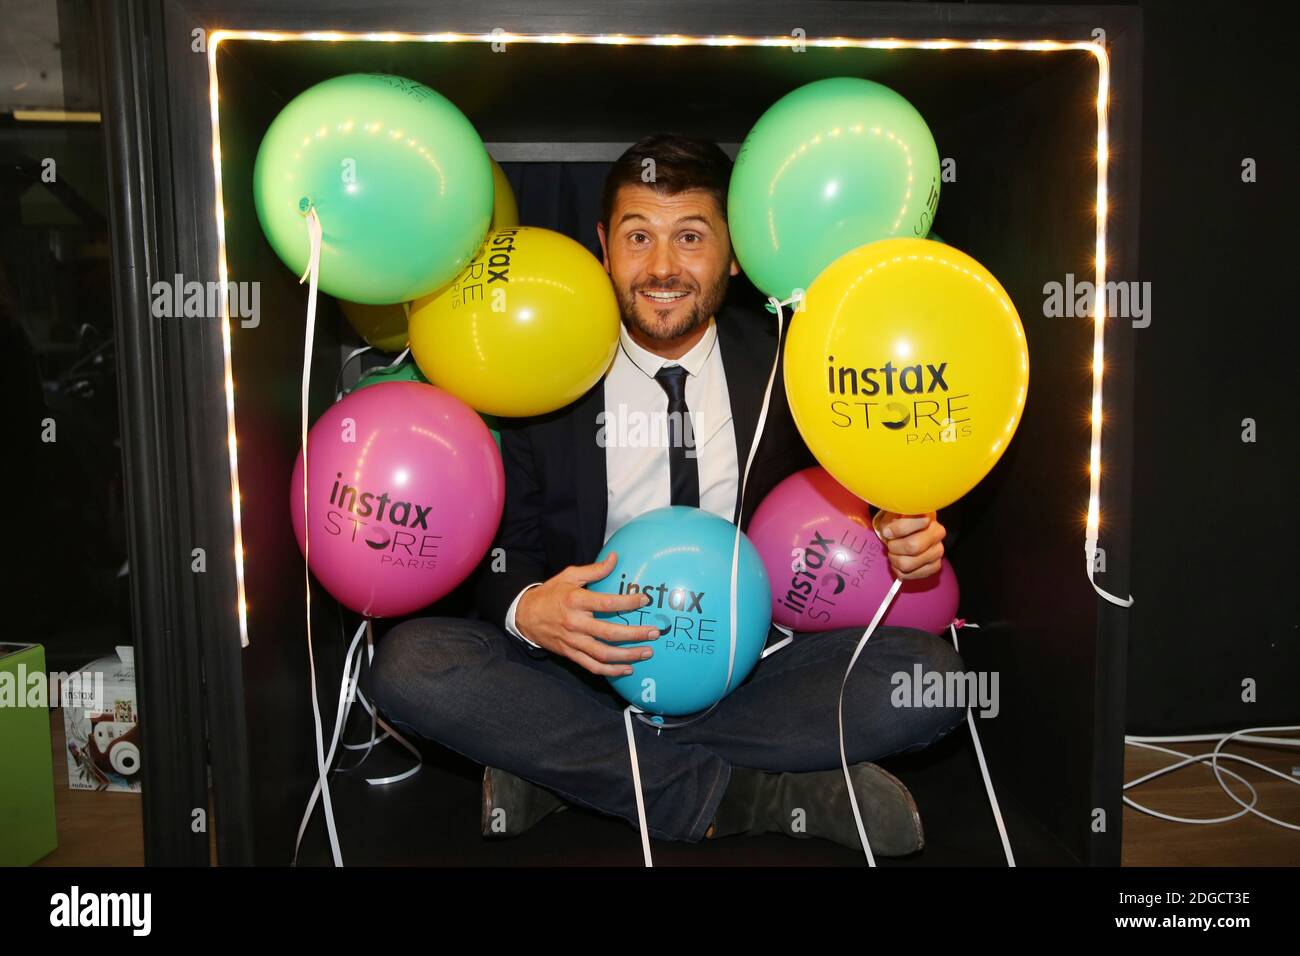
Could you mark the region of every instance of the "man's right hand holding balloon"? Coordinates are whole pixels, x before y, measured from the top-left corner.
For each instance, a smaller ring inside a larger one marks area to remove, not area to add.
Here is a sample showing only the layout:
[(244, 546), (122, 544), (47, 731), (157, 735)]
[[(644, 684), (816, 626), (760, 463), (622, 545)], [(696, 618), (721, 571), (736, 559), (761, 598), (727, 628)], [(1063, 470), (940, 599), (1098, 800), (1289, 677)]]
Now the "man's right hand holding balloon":
[(646, 594), (603, 594), (587, 590), (585, 584), (605, 578), (617, 565), (617, 554), (611, 552), (603, 562), (566, 568), (544, 583), (523, 592), (516, 609), (515, 627), (531, 641), (551, 652), (568, 658), (593, 673), (609, 677), (619, 677), (633, 673), (629, 663), (649, 658), (653, 651), (647, 647), (619, 647), (617, 642), (640, 642), (656, 639), (660, 632), (653, 626), (632, 626), (596, 618), (595, 613), (634, 611), (651, 602)]

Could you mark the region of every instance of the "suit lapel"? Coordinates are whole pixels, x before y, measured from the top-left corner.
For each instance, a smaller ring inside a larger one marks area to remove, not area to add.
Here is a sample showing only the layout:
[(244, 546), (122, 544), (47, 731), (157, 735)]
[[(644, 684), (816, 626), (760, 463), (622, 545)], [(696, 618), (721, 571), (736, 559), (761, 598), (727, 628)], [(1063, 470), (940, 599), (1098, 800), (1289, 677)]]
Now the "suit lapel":
[(577, 563), (591, 562), (604, 543), (604, 533), (607, 516), (608, 493), (605, 449), (597, 443), (599, 425), (597, 416), (605, 410), (604, 378), (577, 402), (572, 418), (577, 513), (578, 517)]

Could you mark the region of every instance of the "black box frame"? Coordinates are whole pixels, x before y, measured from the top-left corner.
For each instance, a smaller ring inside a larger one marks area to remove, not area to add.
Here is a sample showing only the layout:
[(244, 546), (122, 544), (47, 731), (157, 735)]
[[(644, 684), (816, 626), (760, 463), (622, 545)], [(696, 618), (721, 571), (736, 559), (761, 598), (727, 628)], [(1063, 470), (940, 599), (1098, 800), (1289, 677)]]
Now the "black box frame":
[[(223, 330), (220, 321), (150, 319), (150, 288), (176, 274), (206, 282), (219, 279), (208, 56), (194, 50), (196, 31), (247, 30), (490, 34), (497, 27), (519, 34), (787, 37), (796, 26), (817, 37), (1093, 42), (1095, 29), (1105, 30), (1111, 89), (1107, 275), (1122, 281), (1136, 276), (1141, 64), (1140, 16), (1132, 8), (818, 3), (524, 3), (502, 4), (395, 2), (366, 6), (335, 2), (156, 0), (142, 4), (103, 4), (105, 107), (113, 197), (114, 266), (139, 671), (146, 740), (145, 820), (147, 857), (150, 863), (208, 863), (206, 834), (192, 832), (192, 810), (207, 805), (204, 763), (212, 762), (218, 855), (222, 863), (285, 862), (315, 771), (305, 679), (287, 687), (273, 678), (303, 672), (302, 632), (265, 637), (241, 649), (230, 490)], [(998, 721), (983, 736), (999, 787), (1024, 805), (1076, 860), (1096, 864), (1119, 863), (1126, 629), (1124, 612), (1094, 596), (1083, 575), (1082, 520), (1073, 522), (1074, 565), (1030, 551), (993, 574), (962, 568), (965, 591), (988, 596), (973, 608), (985, 629), (962, 642), (971, 667), (998, 669), (1014, 683), (1010, 697), (1056, 720)], [(1127, 595), (1132, 330), (1107, 322), (1102, 542), (1108, 555), (1103, 587)], [(1050, 442), (1051, 422), (1031, 423), (1028, 412), (1022, 433), (981, 494), (989, 518), (962, 529), (964, 540), (992, 549), (1000, 518), (1017, 515), (996, 492), (1047, 480), (1081, 513), (1087, 502), (1087, 472), (1073, 481), (1036, 475), (1024, 452), (1028, 435)], [(1044, 571), (1075, 575), (1082, 584), (1064, 609), (1014, 583)], [(600, 131), (576, 129), (548, 155), (539, 143), (517, 144), (509, 159), (583, 158), (580, 135)], [(1051, 622), (1066, 609), (1091, 641), (1065, 650), (1051, 639)], [(321, 649), (324, 618), (315, 626), (322, 697), (337, 677), (342, 652)], [(1057, 421), (1054, 439), (1086, 448), (1087, 428)], [(1065, 690), (1042, 679), (1063, 661), (1077, 669), (1077, 680)], [(1046, 779), (1035, 762), (1055, 748), (1068, 756)], [(998, 619), (1010, 594), (1030, 625)], [(995, 643), (1000, 629), (1043, 636), (1036, 647), (1021, 639)], [(193, 547), (207, 549), (206, 573), (190, 571)], [(1069, 217), (1069, 193), (1039, 214)], [(949, 233), (941, 202), (940, 231), (962, 249), (968, 236)], [(607, 158), (607, 143), (586, 149), (585, 159)], [(1087, 208), (1076, 208), (1072, 226), (1088, 225)], [(276, 711), (293, 716), (282, 726), (264, 722)], [(286, 582), (301, 607), (300, 575)], [(268, 777), (267, 752), (285, 761)], [(1015, 265), (986, 261), (1000, 278)], [(1091, 351), (1067, 359), (1086, 366)], [(1105, 829), (1095, 828), (1096, 810), (1104, 812)], [(1095, 121), (1082, 110), (1068, 122)], [(977, 120), (996, 130), (997, 116)], [(333, 377), (317, 368), (317, 385)], [(271, 102), (297, 91), (273, 91)]]

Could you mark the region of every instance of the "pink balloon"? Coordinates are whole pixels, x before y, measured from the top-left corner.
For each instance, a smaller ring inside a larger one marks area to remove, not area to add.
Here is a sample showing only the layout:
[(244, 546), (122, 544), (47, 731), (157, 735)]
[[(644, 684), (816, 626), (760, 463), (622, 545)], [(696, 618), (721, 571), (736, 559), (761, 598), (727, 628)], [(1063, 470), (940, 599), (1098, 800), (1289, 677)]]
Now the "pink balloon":
[[(757, 508), (747, 532), (762, 558), (772, 584), (774, 621), (796, 631), (813, 632), (848, 627), (867, 627), (893, 581), (885, 549), (871, 526), (869, 506), (834, 480), (823, 468), (813, 467), (793, 474), (776, 486)], [(957, 613), (959, 594), (955, 573), (945, 557), (939, 573), (923, 580), (905, 581), (881, 624), (917, 628), (936, 633), (945, 629)], [(794, 570), (800, 553), (804, 570)]]
[[(351, 393), (324, 413), (308, 434), (310, 540), (306, 549), (309, 567), (326, 590), (348, 608), (372, 618), (398, 616), (418, 610), (448, 594), (468, 576), (486, 553), (501, 519), (504, 501), (504, 472), (499, 452), (489, 429), (471, 408), (445, 391), (424, 383), (396, 381), (377, 384)], [(300, 450), (290, 484), (290, 512), (299, 547), (304, 549), (303, 462)]]

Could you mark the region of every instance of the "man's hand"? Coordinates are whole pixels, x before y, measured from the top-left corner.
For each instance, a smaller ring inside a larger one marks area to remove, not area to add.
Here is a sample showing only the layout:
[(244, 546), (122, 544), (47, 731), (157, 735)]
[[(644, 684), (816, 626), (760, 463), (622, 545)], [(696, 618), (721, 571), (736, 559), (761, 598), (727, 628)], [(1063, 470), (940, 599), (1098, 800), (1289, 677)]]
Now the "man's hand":
[(922, 515), (902, 515), (881, 510), (873, 516), (873, 527), (886, 548), (890, 564), (896, 577), (903, 580), (923, 579), (935, 574), (940, 570), (944, 549), (942, 542), (946, 535), (946, 529), (937, 520), (935, 511)]
[(612, 551), (603, 562), (580, 566), (570, 566), (540, 586), (531, 588), (523, 594), (516, 609), (515, 626), (524, 636), (549, 651), (571, 659), (592, 673), (613, 677), (631, 674), (633, 669), (624, 662), (640, 661), (653, 655), (649, 647), (619, 648), (608, 642), (638, 642), (658, 638), (659, 632), (654, 626), (631, 626), (595, 618), (593, 612), (615, 612), (636, 610), (650, 603), (650, 596), (643, 594), (607, 594), (586, 590), (585, 584), (602, 579), (613, 571), (618, 557)]

